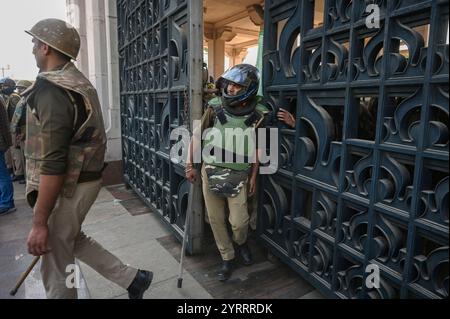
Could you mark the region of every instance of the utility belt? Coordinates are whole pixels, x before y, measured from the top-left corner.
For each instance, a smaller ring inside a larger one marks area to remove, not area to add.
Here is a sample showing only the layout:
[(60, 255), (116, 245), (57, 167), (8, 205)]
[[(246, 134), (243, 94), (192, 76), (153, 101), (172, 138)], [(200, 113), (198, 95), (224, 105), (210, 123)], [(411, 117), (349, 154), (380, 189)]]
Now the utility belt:
[(78, 180), (77, 184), (95, 181), (102, 178), (102, 175), (103, 171), (99, 171), (101, 172), (81, 172)]
[(104, 164), (103, 168), (99, 171), (97, 172), (85, 171), (81, 171), (78, 179), (77, 184), (84, 183), (88, 182), (95, 181), (102, 178), (103, 171), (105, 170), (108, 165), (109, 164), (105, 163)]
[[(98, 172), (88, 172), (90, 171), (81, 172), (78, 179), (77, 184), (85, 183), (99, 180), (102, 176), (102, 174), (107, 165), (106, 162), (102, 170)], [(28, 203), (33, 209), (35, 205), (37, 200), (38, 194), (37, 188), (26, 194), (26, 198)]]

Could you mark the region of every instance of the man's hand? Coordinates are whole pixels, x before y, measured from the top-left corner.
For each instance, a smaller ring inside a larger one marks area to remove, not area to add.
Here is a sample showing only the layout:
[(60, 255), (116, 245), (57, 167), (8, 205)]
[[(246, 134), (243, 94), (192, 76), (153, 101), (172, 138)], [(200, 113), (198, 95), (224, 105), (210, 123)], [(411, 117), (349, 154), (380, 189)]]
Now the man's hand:
[(190, 183), (194, 183), (195, 182), (197, 178), (198, 172), (196, 169), (192, 168), (190, 169), (185, 171), (186, 177), (186, 178)]
[(28, 236), (27, 244), (29, 253), (35, 256), (40, 256), (45, 254), (49, 252), (50, 250), (48, 246), (48, 234), (49, 234), (47, 225), (33, 225), (33, 226)]
[(296, 128), (295, 127), (296, 122), (295, 119), (291, 113), (282, 108), (279, 108), (277, 115), (278, 120), (285, 122), (286, 124), (292, 128)]
[(248, 197), (252, 197), (255, 194), (256, 190), (256, 174), (255, 174), (251, 176), (249, 180)]

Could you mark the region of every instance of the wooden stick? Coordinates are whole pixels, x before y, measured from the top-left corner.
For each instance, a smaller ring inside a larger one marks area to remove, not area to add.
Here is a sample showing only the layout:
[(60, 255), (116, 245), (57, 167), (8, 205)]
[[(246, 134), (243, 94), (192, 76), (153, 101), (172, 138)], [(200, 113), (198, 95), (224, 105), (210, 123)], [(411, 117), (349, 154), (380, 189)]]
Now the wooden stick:
[(15, 286), (14, 289), (11, 290), (10, 293), (11, 296), (15, 296), (15, 295), (20, 287), (36, 264), (39, 261), (40, 257), (41, 256), (35, 256), (31, 263), (27, 269), (21, 276), (19, 280)]

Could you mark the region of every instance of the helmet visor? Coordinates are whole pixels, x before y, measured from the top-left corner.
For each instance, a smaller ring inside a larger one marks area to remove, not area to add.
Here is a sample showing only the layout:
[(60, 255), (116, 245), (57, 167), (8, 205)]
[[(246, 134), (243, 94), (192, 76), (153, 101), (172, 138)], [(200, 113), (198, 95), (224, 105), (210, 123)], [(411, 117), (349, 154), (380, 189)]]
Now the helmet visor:
[(231, 68), (231, 69), (225, 72), (222, 76), (222, 78), (231, 82), (233, 82), (244, 87), (247, 87), (249, 83), (248, 78), (244, 72), (237, 68)]

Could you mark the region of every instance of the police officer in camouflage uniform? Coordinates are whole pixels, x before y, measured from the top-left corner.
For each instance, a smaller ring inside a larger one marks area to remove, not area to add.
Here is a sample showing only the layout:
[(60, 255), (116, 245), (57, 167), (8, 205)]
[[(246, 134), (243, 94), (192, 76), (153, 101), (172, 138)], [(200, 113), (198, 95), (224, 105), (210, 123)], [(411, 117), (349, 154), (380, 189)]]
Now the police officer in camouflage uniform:
[(34, 209), (33, 225), (27, 240), (29, 252), (36, 256), (42, 256), (41, 273), (46, 292), (48, 298), (77, 298), (77, 290), (66, 286), (67, 267), (75, 263), (75, 257), (90, 266), (106, 278), (127, 290), (130, 298), (141, 298), (150, 285), (153, 277), (153, 272), (135, 269), (126, 265), (96, 242), (81, 231), (81, 224), (100, 191), (106, 144), (106, 137), (101, 108), (96, 90), (71, 61), (79, 54), (80, 38), (77, 30), (59, 19), (46, 19), (37, 23), (28, 33), (33, 37), (33, 53), (40, 71), (34, 84), (23, 93), (27, 103), (26, 146), (25, 146), (27, 178), (26, 196), (28, 202)]
[[(259, 165), (255, 149), (256, 141), (251, 138), (237, 138), (241, 141), (248, 140), (242, 145), (238, 145), (239, 141), (228, 143), (226, 130), (235, 128), (253, 131), (260, 127), (268, 110), (265, 106), (261, 104), (256, 96), (260, 79), (259, 71), (253, 66), (248, 64), (239, 64), (225, 72), (219, 79), (216, 86), (222, 92), (222, 96), (210, 100), (207, 108), (202, 118), (201, 130), (214, 128), (207, 133), (203, 147), (214, 149), (214, 154), (210, 154), (204, 158), (204, 163), (201, 168), (203, 194), (210, 224), (223, 262), (218, 272), (219, 281), (228, 281), (235, 266), (235, 251), (233, 242), (237, 245), (238, 251), (244, 265), (251, 265), (253, 261), (247, 242), (248, 229), (249, 225), (248, 196), (254, 196)], [(186, 178), (192, 183), (198, 175), (199, 164), (193, 163), (193, 147), (195, 143), (191, 143), (186, 168)], [(231, 240), (228, 234), (225, 213), (225, 204), (228, 204), (229, 212), (229, 220), (233, 235)], [(215, 132), (220, 132), (222, 138), (218, 139), (208, 135)]]
[[(7, 77), (0, 80), (1, 93), (5, 102), (5, 105), (8, 117), (8, 123), (11, 123), (12, 118), (15, 110), (15, 108), (18, 103), (20, 99), (20, 96), (14, 92), (16, 87), (15, 81)], [(16, 179), (16, 174), (21, 172), (16, 171), (14, 165), (13, 159), (14, 145), (6, 151), (5, 155), (5, 159), (8, 170), (9, 170), (14, 182)]]
[(9, 119), (10, 121), (11, 119), (13, 114), (16, 106), (20, 99), (20, 96), (16, 93), (14, 92), (16, 88), (16, 84), (15, 81), (7, 77), (0, 80), (0, 86), (2, 87), (1, 92), (3, 96), (3, 98), (6, 103), (5, 107), (6, 107)]
[[(13, 181), (19, 181), (19, 184), (25, 184), (25, 180), (24, 176), (25, 172), (25, 159), (24, 154), (26, 127), (26, 103), (25, 99), (21, 99), (16, 105), (14, 113), (12, 117), (10, 126), (12, 138), (13, 145), (11, 148), (14, 170), (14, 175)], [(20, 95), (29, 87), (33, 84), (29, 81), (25, 80), (19, 80), (16, 84), (17, 94)]]

